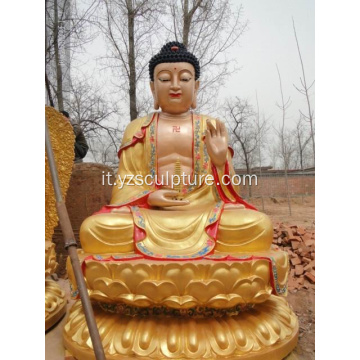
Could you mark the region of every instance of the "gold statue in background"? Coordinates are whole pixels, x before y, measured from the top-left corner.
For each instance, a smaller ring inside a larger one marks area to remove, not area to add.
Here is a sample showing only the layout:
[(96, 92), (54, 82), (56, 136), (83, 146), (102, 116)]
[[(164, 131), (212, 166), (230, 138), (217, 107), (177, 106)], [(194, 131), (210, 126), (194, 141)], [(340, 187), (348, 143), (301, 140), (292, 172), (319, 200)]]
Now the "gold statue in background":
[[(56, 202), (46, 152), (45, 154), (45, 330), (47, 330), (60, 320), (66, 311), (66, 304), (65, 293), (56, 282), (49, 278), (55, 271), (57, 266), (55, 250), (55, 244), (51, 241), (54, 230), (58, 223), (58, 218), (56, 210)], [(47, 120), (55, 158), (59, 172), (60, 183), (63, 194), (66, 194), (69, 184), (73, 165), (74, 151), (74, 136), (72, 126), (63, 118), (62, 114), (51, 107), (45, 107), (45, 115)]]
[[(114, 360), (131, 357), (148, 358), (198, 359), (233, 358), (267, 359), (269, 354), (275, 359), (280, 359), (289, 353), (296, 344), (298, 327), (296, 318), (284, 300), (274, 295), (286, 295), (288, 258), (286, 253), (270, 249), (273, 233), (271, 220), (238, 196), (238, 187), (233, 184), (232, 149), (228, 147), (228, 138), (225, 126), (222, 122), (194, 112), (199, 84), (200, 69), (197, 59), (180, 43), (170, 42), (149, 63), (151, 83), (155, 109), (160, 111), (132, 121), (126, 129), (119, 153), (120, 160), (116, 183), (113, 189), (111, 203), (84, 221), (80, 231), (83, 265), (91, 299), (97, 306), (96, 317), (102, 325), (105, 352)], [(88, 338), (80, 329), (83, 317), (80, 303), (73, 308), (64, 332), (65, 344), (78, 359), (91, 359)], [(73, 281), (73, 296), (77, 294)], [(202, 319), (194, 323), (194, 316)], [(71, 268), (68, 276), (73, 279)]]

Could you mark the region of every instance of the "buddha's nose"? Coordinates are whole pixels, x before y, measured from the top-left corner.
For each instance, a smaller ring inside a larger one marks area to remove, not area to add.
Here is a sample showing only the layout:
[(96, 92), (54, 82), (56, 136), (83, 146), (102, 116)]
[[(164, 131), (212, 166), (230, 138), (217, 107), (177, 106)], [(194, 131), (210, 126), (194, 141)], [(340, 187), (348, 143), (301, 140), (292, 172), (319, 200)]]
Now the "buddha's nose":
[(180, 87), (179, 83), (177, 79), (174, 79), (171, 85), (172, 90), (176, 91), (180, 89)]

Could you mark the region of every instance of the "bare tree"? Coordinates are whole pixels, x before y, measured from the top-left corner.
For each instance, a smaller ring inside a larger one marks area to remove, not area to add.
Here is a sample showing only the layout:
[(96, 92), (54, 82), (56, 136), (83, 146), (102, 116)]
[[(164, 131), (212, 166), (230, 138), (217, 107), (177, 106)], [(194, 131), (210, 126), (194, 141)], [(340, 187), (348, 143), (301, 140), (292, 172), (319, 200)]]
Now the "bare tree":
[(277, 70), (279, 79), (281, 99), (281, 103), (277, 105), (282, 113), (282, 119), (281, 124), (278, 130), (276, 130), (279, 142), (279, 153), (283, 163), (285, 178), (285, 182), (287, 197), (289, 211), (290, 217), (292, 214), (291, 207), (290, 194), (288, 180), (288, 174), (289, 166), (294, 149), (291, 132), (285, 127), (286, 113), (287, 109), (290, 107), (291, 103), (290, 96), (286, 102), (284, 98), (281, 77), (279, 69), (277, 65), (276, 66)]
[[(63, 69), (64, 65), (60, 62), (66, 60), (60, 58), (61, 50), (66, 51), (68, 50), (68, 46), (69, 38), (64, 43), (62, 48), (60, 44), (63, 39), (61, 35), (65, 34), (64, 27), (64, 21), (68, 21), (69, 15), (69, 10), (70, 2), (68, 1), (61, 2), (61, 8), (60, 10), (58, 0), (53, 0), (51, 8), (48, 0), (46, 1), (47, 23), (46, 29), (51, 27), (50, 36), (47, 40), (46, 47), (46, 52), (45, 56), (46, 60), (46, 65), (49, 65), (51, 58), (54, 58), (54, 80), (53, 84), (59, 110), (64, 110), (63, 97)], [(49, 66), (46, 66), (45, 76), (46, 78), (48, 95), (51, 102), (53, 102), (53, 98), (51, 94), (50, 85), (51, 83), (49, 79)], [(52, 16), (50, 16), (50, 7), (52, 11)], [(59, 14), (59, 9), (60, 11), (60, 17)]]
[(168, 30), (167, 39), (174, 39), (183, 43), (192, 52), (198, 57), (202, 70), (198, 102), (201, 109), (205, 108), (209, 111), (215, 110), (216, 102), (216, 98), (220, 87), (235, 69), (235, 60), (229, 56), (229, 51), (234, 44), (238, 43), (241, 36), (247, 28), (248, 22), (242, 20), (243, 9), (240, 5), (237, 10), (233, 11), (229, 0), (168, 0), (168, 5), (169, 13), (168, 20), (163, 23), (164, 27)]
[[(258, 141), (257, 140), (258, 146), (258, 154), (259, 172), (260, 182), (262, 178), (262, 150), (266, 144), (266, 139), (268, 132), (270, 129), (268, 122), (269, 119), (265, 118), (265, 116), (262, 117), (262, 120), (260, 120), (260, 112), (258, 99), (257, 92), (256, 93), (256, 103), (257, 107), (256, 116), (255, 126), (256, 134)], [(264, 199), (262, 193), (261, 195), (262, 207), (262, 211), (264, 211)]]
[(240, 146), (240, 156), (242, 159), (248, 173), (250, 174), (253, 163), (254, 154), (258, 144), (258, 140), (255, 127), (256, 114), (253, 108), (247, 100), (243, 100), (237, 97), (234, 100), (228, 99), (226, 103), (225, 110), (226, 111), (225, 115), (230, 132), (230, 134), (234, 135), (235, 141), (234, 146), (237, 142)]
[(298, 52), (302, 70), (302, 76), (300, 79), (301, 87), (294, 86), (301, 94), (305, 96), (307, 103), (307, 109), (308, 111), (306, 116), (300, 109), (300, 114), (309, 122), (310, 126), (310, 134), (312, 142), (313, 158), (313, 163), (315, 167), (315, 130), (314, 125), (315, 127), (314, 121), (315, 119), (314, 112), (311, 108), (310, 100), (310, 96), (309, 92), (315, 82), (315, 79), (308, 87), (306, 80), (304, 67), (297, 35), (295, 27), (294, 18), (293, 21), (293, 26)]
[[(91, 155), (96, 163), (101, 163), (105, 165), (109, 166), (115, 171), (118, 167), (119, 160), (117, 154), (118, 147), (115, 147), (111, 138), (108, 133), (103, 133), (101, 137), (97, 138), (90, 138), (88, 142), (89, 144), (89, 151)], [(119, 133), (123, 134), (124, 130), (123, 128)]]
[(273, 169), (276, 169), (278, 165), (279, 153), (279, 149), (278, 144), (272, 142), (268, 144), (268, 147), (267, 147), (271, 163), (270, 163)]
[(49, 101), (52, 106), (56, 103), (59, 110), (64, 110), (64, 101), (69, 98), (70, 86), (71, 81), (70, 74), (70, 65), (72, 53), (93, 38), (87, 30), (88, 21), (95, 11), (97, 6), (97, 1), (95, 0), (85, 5), (79, 10), (76, 2), (71, 3), (70, 0), (45, 0), (45, 7), (46, 30), (45, 43), (45, 77), (46, 89)]
[(153, 41), (156, 41), (156, 31), (159, 25), (158, 18), (161, 1), (153, 0), (104, 0), (104, 5), (100, 14), (99, 13), (97, 24), (101, 30), (108, 45), (108, 53), (106, 56), (107, 66), (110, 67), (114, 75), (115, 83), (125, 97), (129, 99), (129, 106), (130, 120), (136, 119), (141, 112), (148, 107), (149, 101), (149, 97), (139, 95), (139, 89), (147, 73), (148, 62), (151, 55)]
[(298, 156), (298, 162), (297, 160), (298, 166), (303, 171), (307, 162), (306, 161), (306, 150), (309, 143), (311, 139), (311, 133), (309, 133), (306, 129), (304, 125), (304, 121), (302, 117), (301, 116), (296, 124), (296, 126), (294, 132), (294, 136), (296, 140), (297, 146), (296, 152)]
[[(227, 99), (225, 107), (225, 116), (228, 126), (230, 134), (230, 138), (235, 151), (237, 150), (237, 146), (239, 146), (239, 150), (238, 152), (239, 156), (246, 168), (247, 174), (251, 175), (256, 155), (256, 151), (258, 148), (260, 138), (257, 129), (256, 120), (257, 114), (247, 100), (243, 100), (238, 97), (234, 99)], [(251, 187), (248, 186), (249, 197), (251, 197)]]
[(71, 86), (71, 96), (70, 100), (67, 104), (67, 108), (71, 116), (72, 121), (80, 125), (87, 140), (88, 140), (90, 152), (93, 156), (95, 161), (103, 163), (107, 165), (113, 165), (118, 163), (117, 155), (118, 146), (123, 133), (123, 130), (117, 120), (119, 117), (118, 110), (115, 104), (111, 104), (104, 96), (101, 88), (93, 82), (91, 84), (86, 80), (73, 79)]

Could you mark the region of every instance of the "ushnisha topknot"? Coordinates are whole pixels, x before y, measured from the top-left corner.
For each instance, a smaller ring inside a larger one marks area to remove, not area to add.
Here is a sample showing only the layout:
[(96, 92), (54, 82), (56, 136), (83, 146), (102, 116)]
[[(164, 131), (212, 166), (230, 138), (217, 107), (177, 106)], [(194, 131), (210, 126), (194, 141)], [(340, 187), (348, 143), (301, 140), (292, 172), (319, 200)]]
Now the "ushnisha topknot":
[(158, 54), (154, 55), (151, 59), (149, 63), (149, 72), (151, 81), (154, 81), (154, 70), (157, 65), (163, 63), (186, 62), (193, 65), (195, 70), (195, 81), (200, 77), (200, 66), (198, 60), (192, 53), (188, 52), (186, 48), (183, 44), (179, 42), (173, 41), (174, 42), (169, 42), (163, 46)]

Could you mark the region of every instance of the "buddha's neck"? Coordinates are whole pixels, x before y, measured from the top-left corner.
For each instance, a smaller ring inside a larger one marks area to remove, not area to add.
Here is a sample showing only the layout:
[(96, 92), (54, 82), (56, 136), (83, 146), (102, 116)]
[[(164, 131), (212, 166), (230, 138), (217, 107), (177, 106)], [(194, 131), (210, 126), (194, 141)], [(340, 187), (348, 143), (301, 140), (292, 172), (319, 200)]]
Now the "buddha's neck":
[(160, 119), (165, 121), (170, 120), (168, 121), (180, 120), (180, 121), (189, 119), (191, 117), (191, 113), (192, 112), (188, 111), (180, 114), (173, 114), (165, 112), (161, 112), (160, 115)]

